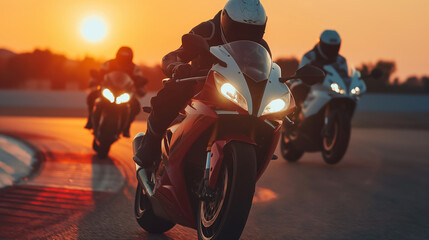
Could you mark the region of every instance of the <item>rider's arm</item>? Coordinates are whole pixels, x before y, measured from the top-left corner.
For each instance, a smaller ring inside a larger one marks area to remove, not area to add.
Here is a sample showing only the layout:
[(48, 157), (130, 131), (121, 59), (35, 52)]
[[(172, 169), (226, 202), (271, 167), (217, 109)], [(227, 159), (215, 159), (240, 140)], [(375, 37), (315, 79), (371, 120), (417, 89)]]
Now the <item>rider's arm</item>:
[[(302, 59), (299, 66), (298, 65), (298, 69), (306, 65), (311, 63), (315, 59), (314, 52), (310, 51), (305, 54)], [(296, 86), (302, 84), (302, 81), (299, 79), (291, 79), (289, 83), (290, 87), (294, 88)]]
[(97, 88), (101, 83), (103, 79), (104, 74), (105, 74), (109, 71), (110, 65), (110, 61), (108, 61), (104, 63), (100, 66), (97, 76), (98, 77), (92, 77), (89, 84), (90, 86), (90, 88)]
[(144, 79), (141, 69), (136, 65), (134, 66), (133, 75), (134, 84), (136, 91), (136, 92), (139, 97), (143, 97), (146, 93), (146, 90), (144, 86), (148, 83), (148, 81), (145, 77)]
[(309, 51), (311, 52), (308, 52), (304, 55), (298, 68), (300, 68), (306, 65), (311, 63), (311, 62), (315, 60), (315, 53), (313, 51)]
[[(186, 53), (182, 46), (180, 48), (166, 55), (162, 60), (162, 69), (165, 75), (172, 78), (173, 71), (177, 66), (182, 65), (189, 63), (192, 59), (186, 58)], [(205, 39), (210, 40), (213, 36), (215, 32), (215, 27), (214, 23), (210, 20), (202, 23), (195, 27), (190, 31), (191, 34), (195, 34), (199, 35)]]

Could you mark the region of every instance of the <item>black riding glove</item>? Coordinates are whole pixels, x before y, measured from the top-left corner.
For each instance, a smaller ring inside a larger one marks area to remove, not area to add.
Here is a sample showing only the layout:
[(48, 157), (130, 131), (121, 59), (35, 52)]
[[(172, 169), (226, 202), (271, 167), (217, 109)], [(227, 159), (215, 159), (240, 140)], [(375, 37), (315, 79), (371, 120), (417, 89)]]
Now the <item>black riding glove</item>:
[(189, 64), (182, 63), (180, 64), (175, 64), (172, 69), (172, 77), (176, 79), (186, 78), (191, 76), (192, 74), (192, 66)]

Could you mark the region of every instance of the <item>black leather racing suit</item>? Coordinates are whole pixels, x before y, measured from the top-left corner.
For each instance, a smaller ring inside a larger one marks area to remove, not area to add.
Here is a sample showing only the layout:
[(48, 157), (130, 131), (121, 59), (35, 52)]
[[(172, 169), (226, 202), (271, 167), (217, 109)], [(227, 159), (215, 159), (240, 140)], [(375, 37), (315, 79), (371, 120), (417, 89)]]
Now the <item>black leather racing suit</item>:
[[(173, 120), (177, 117), (179, 112), (183, 109), (194, 94), (193, 83), (182, 83), (178, 84), (173, 81), (170, 81), (158, 92), (156, 96), (151, 99), (152, 111), (148, 120), (148, 130), (149, 130), (158, 135), (163, 135), (166, 130)], [(221, 11), (212, 19), (202, 23), (192, 29), (190, 33), (202, 36), (207, 42), (209, 46), (216, 46), (228, 43), (222, 33), (220, 21), (221, 15)], [(183, 47), (182, 47), (166, 55), (162, 61), (162, 67), (163, 71), (168, 77), (172, 77), (174, 67), (192, 61), (192, 66), (201, 69), (209, 69), (212, 65), (211, 59), (182, 59), (181, 56), (185, 56)], [(262, 39), (259, 43), (263, 46), (270, 52), (270, 50), (267, 43)]]

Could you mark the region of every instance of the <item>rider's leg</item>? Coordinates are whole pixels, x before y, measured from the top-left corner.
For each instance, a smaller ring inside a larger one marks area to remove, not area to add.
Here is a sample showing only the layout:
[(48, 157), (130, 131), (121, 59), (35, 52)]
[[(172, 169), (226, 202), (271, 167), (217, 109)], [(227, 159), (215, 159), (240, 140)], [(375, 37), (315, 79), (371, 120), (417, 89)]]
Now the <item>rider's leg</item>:
[(123, 136), (129, 138), (130, 136), (130, 127), (132, 123), (141, 110), (141, 105), (138, 99), (134, 97), (135, 98), (131, 99), (130, 105), (131, 107), (130, 111), (129, 116), (123, 130)]
[(85, 126), (86, 129), (91, 129), (93, 128), (92, 119), (92, 113), (94, 105), (95, 100), (100, 96), (100, 91), (98, 90), (93, 90), (93, 91), (89, 93), (87, 97), (88, 115), (87, 122)]
[(308, 95), (310, 91), (310, 87), (301, 82), (300, 83), (296, 83), (291, 86), (291, 91), (295, 100), (297, 108), (292, 118), (292, 120), (296, 123), (292, 125), (292, 129), (298, 126), (301, 120), (300, 116), (302, 109), (303, 104)]
[(193, 83), (182, 83), (168, 82), (158, 93), (156, 96), (151, 99), (152, 111), (147, 121), (147, 129), (146, 134), (137, 150), (134, 160), (137, 164), (145, 168), (151, 167), (155, 161), (159, 159), (161, 154), (161, 141), (163, 136), (173, 120), (177, 117), (179, 112), (184, 109), (186, 105), (193, 96), (194, 94)]

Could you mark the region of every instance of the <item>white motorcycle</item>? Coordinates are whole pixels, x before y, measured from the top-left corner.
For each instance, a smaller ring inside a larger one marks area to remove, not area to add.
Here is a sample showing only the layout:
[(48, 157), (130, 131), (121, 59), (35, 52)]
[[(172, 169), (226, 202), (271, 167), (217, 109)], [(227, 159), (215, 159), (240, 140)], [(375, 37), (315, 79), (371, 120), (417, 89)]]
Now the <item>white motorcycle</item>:
[(351, 120), (355, 110), (357, 102), (362, 94), (366, 92), (366, 85), (363, 79), (368, 77), (379, 78), (382, 74), (380, 69), (374, 69), (370, 75), (362, 77), (359, 71), (352, 69), (350, 74), (345, 71), (338, 70), (334, 65), (326, 65), (324, 68), (326, 76), (323, 82), (312, 86), (308, 95), (304, 102), (300, 114), (294, 118), (299, 122), (295, 128), (289, 128), (294, 123), (291, 121), (283, 123), (289, 126), (283, 128), (281, 144), (281, 152), (284, 158), (290, 162), (295, 162), (299, 160), (304, 152), (316, 152), (321, 151), (324, 161), (329, 164), (335, 164), (341, 161), (348, 147), (351, 131)]

